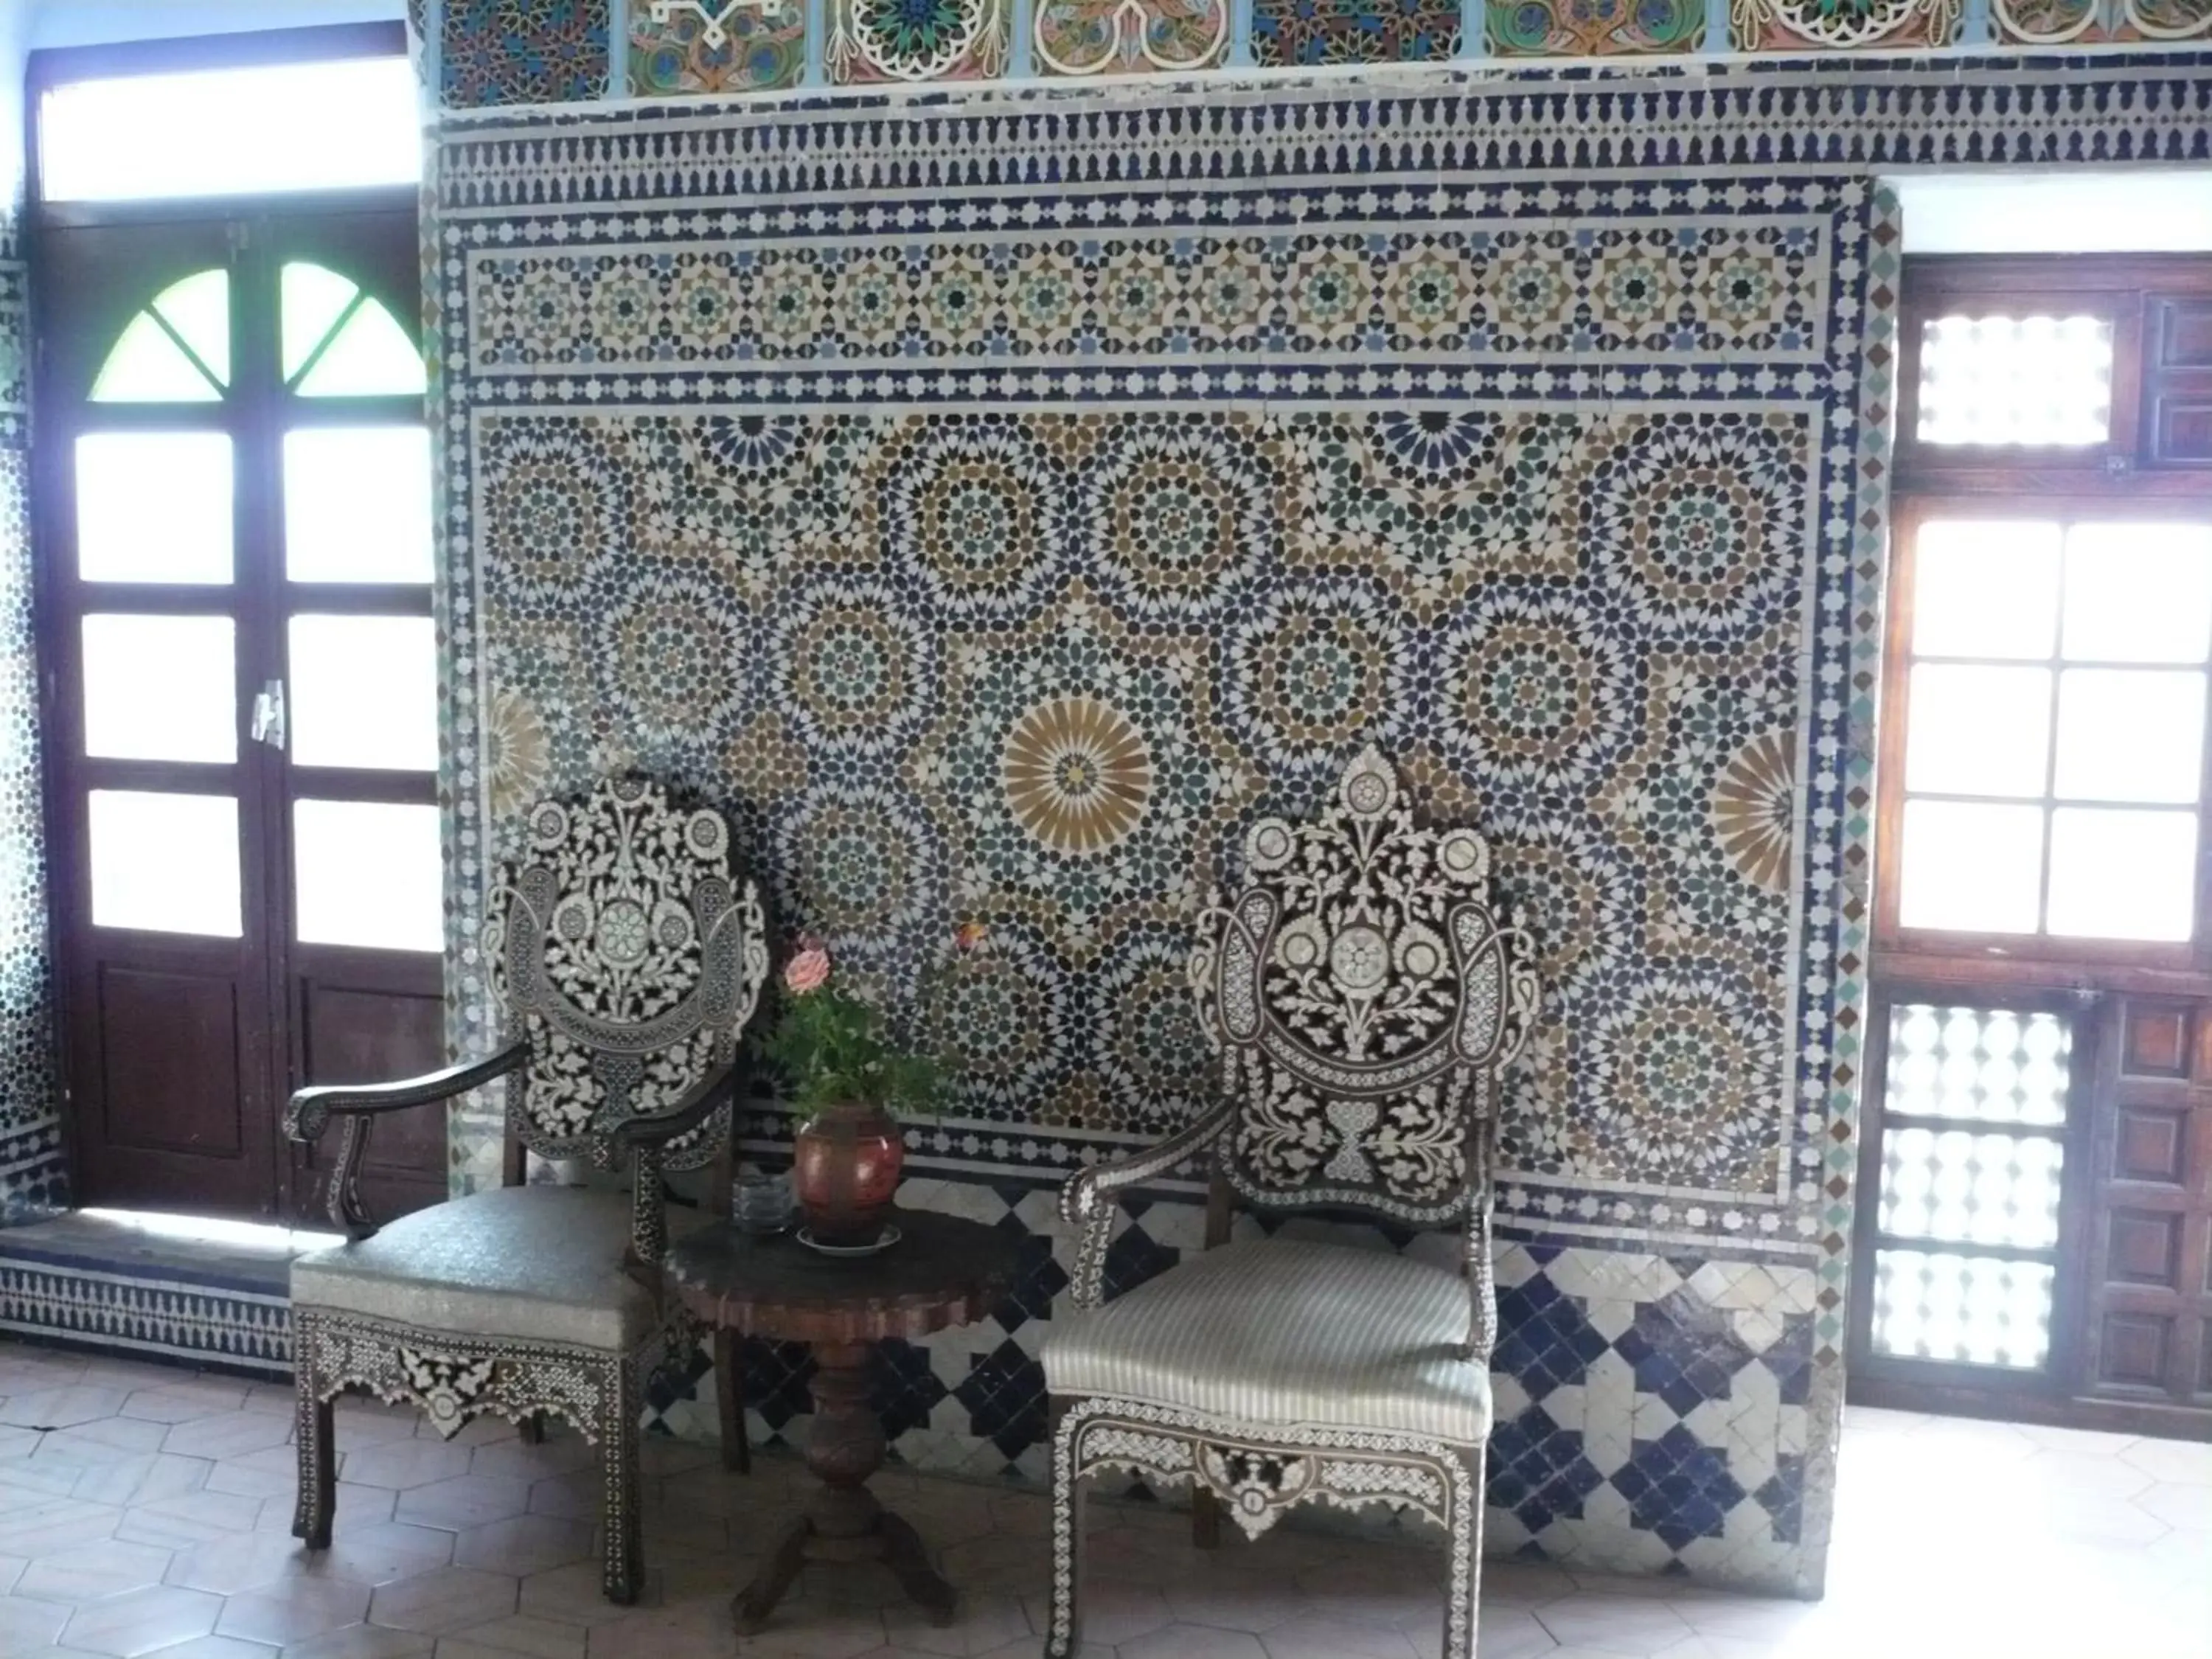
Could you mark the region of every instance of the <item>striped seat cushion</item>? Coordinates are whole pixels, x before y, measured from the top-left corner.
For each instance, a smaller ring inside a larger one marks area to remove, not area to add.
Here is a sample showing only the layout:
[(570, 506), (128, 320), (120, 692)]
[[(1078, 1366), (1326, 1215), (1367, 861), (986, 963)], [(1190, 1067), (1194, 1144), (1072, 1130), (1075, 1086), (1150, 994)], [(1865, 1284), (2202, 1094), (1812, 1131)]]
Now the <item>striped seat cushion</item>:
[(1382, 1252), (1276, 1238), (1210, 1250), (1093, 1311), (1054, 1320), (1041, 1353), (1049, 1390), (1056, 1395), (1105, 1395), (1260, 1425), (1299, 1425), (1390, 1430), (1470, 1444), (1486, 1438), (1492, 1408), (1486, 1367), (1459, 1357), (1469, 1328), (1469, 1290), (1461, 1277), (1432, 1266)]

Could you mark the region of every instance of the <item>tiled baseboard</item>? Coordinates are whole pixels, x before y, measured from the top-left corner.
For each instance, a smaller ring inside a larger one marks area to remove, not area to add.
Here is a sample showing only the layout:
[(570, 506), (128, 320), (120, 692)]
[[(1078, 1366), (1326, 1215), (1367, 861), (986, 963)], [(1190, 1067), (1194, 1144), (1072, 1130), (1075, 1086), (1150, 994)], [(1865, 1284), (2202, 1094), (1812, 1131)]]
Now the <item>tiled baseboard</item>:
[(183, 1243), (152, 1248), (126, 1228), (94, 1224), (80, 1215), (0, 1232), (0, 1333), (69, 1348), (161, 1359), (264, 1377), (289, 1376), (290, 1344), (287, 1254), (221, 1249), (198, 1252)]

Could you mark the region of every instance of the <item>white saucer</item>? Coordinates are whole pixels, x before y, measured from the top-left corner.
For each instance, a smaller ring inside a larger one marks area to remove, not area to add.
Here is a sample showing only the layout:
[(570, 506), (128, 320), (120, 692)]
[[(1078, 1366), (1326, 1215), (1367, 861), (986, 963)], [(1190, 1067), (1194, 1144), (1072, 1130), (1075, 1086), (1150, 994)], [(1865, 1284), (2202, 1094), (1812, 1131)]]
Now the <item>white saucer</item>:
[(807, 1248), (824, 1255), (840, 1258), (861, 1258), (872, 1256), (890, 1248), (900, 1241), (902, 1235), (898, 1226), (887, 1224), (878, 1239), (872, 1243), (861, 1245), (830, 1245), (818, 1242), (812, 1235), (811, 1229), (802, 1226), (797, 1233), (798, 1241)]

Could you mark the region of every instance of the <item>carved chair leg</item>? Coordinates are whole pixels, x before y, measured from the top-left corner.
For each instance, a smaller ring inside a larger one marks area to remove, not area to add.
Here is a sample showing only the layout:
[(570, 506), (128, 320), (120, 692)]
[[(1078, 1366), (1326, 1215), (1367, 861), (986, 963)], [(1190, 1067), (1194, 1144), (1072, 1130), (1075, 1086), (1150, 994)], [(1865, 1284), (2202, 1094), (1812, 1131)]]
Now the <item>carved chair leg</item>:
[(296, 1385), (296, 1449), (299, 1480), (292, 1534), (311, 1550), (326, 1550), (331, 1543), (335, 1493), (334, 1399), (320, 1396), (319, 1381), (307, 1358), (305, 1342), (300, 1344)]
[(546, 1436), (546, 1427), (544, 1413), (532, 1413), (520, 1420), (517, 1426), (520, 1438), (525, 1443), (534, 1445), (544, 1444)]
[(1193, 1481), (1192, 1539), (1194, 1547), (1203, 1550), (1218, 1549), (1221, 1540), (1221, 1507), (1216, 1494), (1200, 1481)]
[(1443, 1638), (1441, 1659), (1475, 1659), (1478, 1638), (1480, 1583), (1484, 1521), (1486, 1448), (1478, 1446), (1460, 1455), (1467, 1473), (1467, 1501), (1455, 1505), (1450, 1530)]
[(713, 1357), (719, 1417), (722, 1462), (726, 1469), (749, 1475), (751, 1468), (744, 1407), (742, 1339), (733, 1331), (718, 1328), (714, 1338)]
[(1044, 1659), (1073, 1659), (1079, 1643), (1079, 1596), (1083, 1548), (1085, 1485), (1075, 1468), (1073, 1431), (1064, 1425), (1068, 1402), (1058, 1400), (1053, 1402), (1054, 1444), (1051, 1519), (1053, 1539), (1051, 1604)]
[(624, 1607), (636, 1602), (644, 1588), (640, 1467), (640, 1396), (635, 1366), (626, 1358), (610, 1360), (611, 1375), (606, 1389), (607, 1405), (600, 1429), (604, 1481), (604, 1548), (603, 1589), (607, 1600)]

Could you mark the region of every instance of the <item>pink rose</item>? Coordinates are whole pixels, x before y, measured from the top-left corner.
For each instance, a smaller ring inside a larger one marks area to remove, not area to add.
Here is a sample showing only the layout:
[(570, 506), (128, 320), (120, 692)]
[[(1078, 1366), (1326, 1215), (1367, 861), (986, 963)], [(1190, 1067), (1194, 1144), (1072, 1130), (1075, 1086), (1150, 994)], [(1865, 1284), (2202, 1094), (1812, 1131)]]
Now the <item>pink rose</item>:
[(787, 988), (793, 994), (804, 995), (822, 988), (830, 975), (830, 960), (826, 949), (817, 942), (805, 941), (790, 959), (783, 974)]

